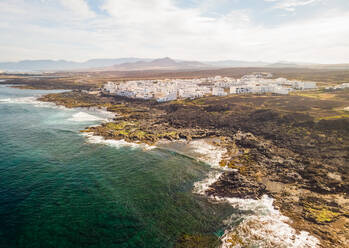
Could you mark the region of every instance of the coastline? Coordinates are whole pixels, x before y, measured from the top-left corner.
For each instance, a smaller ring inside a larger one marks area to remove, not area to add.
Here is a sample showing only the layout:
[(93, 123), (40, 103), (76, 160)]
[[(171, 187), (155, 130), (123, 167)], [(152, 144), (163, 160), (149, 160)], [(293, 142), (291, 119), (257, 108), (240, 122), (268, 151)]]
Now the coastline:
[[(219, 147), (215, 147), (210, 140), (205, 139), (190, 141), (183, 140), (175, 141), (161, 141), (153, 147), (146, 144), (130, 143), (123, 140), (106, 140), (99, 136), (95, 136), (91, 133), (82, 134), (87, 137), (88, 142), (108, 145), (114, 147), (121, 147), (123, 146), (138, 149), (148, 150), (157, 149), (162, 149), (176, 153), (209, 164), (212, 169), (204, 180), (194, 183), (193, 188), (193, 193), (206, 197), (215, 203), (223, 204), (227, 203), (239, 211), (248, 212), (252, 213), (247, 217), (243, 217), (243, 222), (234, 227), (237, 216), (235, 215), (224, 221), (224, 224), (228, 226), (223, 235), (220, 239), (222, 243), (220, 248), (239, 247), (244, 247), (254, 245), (259, 245), (262, 247), (283, 247), (312, 248), (319, 247), (319, 240), (305, 231), (300, 230), (299, 232), (290, 225), (291, 222), (289, 218), (281, 214), (273, 205), (274, 199), (264, 194), (260, 200), (239, 198), (219, 197), (206, 194), (213, 184), (218, 182), (220, 178), (225, 172), (234, 170), (219, 165), (220, 161), (227, 151)], [(278, 228), (283, 228), (283, 232), (281, 235)]]
[[(293, 222), (285, 216), (273, 205), (274, 199), (265, 194), (259, 199), (248, 199), (213, 196), (206, 193), (211, 189), (212, 185), (218, 182), (220, 178), (226, 172), (237, 170), (224, 167), (219, 165), (226, 154), (227, 150), (215, 145), (211, 138), (192, 141), (168, 141), (165, 149), (186, 155), (190, 154), (190, 157), (206, 163), (210, 165), (212, 169), (204, 180), (194, 183), (193, 188), (193, 193), (207, 197), (212, 201), (216, 203), (227, 203), (238, 210), (244, 212), (251, 212), (247, 217), (239, 217), (235, 214), (224, 222), (228, 226), (220, 240), (222, 241), (221, 248), (238, 247), (247, 247), (255, 245), (262, 247), (298, 247), (310, 248), (319, 247), (319, 240), (311, 235), (309, 232), (295, 229), (289, 224)], [(234, 226), (237, 218), (243, 218), (242, 222), (236, 226)], [(178, 149), (177, 143), (182, 143), (182, 149)], [(280, 228), (284, 230), (280, 234)], [(186, 150), (183, 154), (182, 150)]]
[[(319, 193), (303, 189), (298, 189), (294, 186), (283, 189), (285, 184), (271, 180), (272, 176), (279, 177), (274, 174), (268, 175), (273, 166), (282, 163), (290, 164), (284, 168), (285, 174), (292, 173), (290, 166), (296, 161), (297, 156), (260, 137), (256, 137), (252, 134), (238, 131), (232, 136), (225, 136), (221, 133), (207, 129), (202, 137), (214, 138), (220, 142), (209, 143), (210, 147), (213, 143), (219, 149), (225, 146), (228, 150), (227, 154), (222, 153), (221, 159), (217, 163), (217, 157), (212, 157), (214, 168), (221, 171), (220, 175), (213, 175), (204, 182), (197, 182), (194, 186), (194, 191), (198, 184), (203, 183), (201, 193), (215, 201), (222, 202), (229, 202), (242, 211), (246, 211), (245, 207), (240, 201), (251, 202), (259, 206), (261, 202), (265, 203), (264, 208), (268, 210), (278, 221), (273, 220), (276, 226), (285, 228), (289, 231), (287, 241), (293, 243), (287, 243), (288, 247), (341, 247), (339, 246), (325, 246), (334, 242), (332, 239), (324, 240), (320, 231), (324, 229), (324, 223), (333, 223), (347, 214), (337, 206), (328, 205), (327, 201), (309, 200), (313, 197), (322, 197)], [(116, 137), (106, 132), (98, 130), (98, 126), (88, 128), (85, 132), (94, 138), (96, 142), (117, 143), (124, 145), (139, 147), (140, 143), (150, 147), (158, 142), (161, 150), (161, 141), (165, 138), (172, 145), (178, 142), (202, 142), (201, 133), (203, 129), (194, 129), (193, 136), (189, 129), (175, 133), (167, 132), (165, 136), (157, 137), (156, 143), (153, 139), (145, 140), (137, 137), (124, 141), (120, 132), (126, 127), (122, 127)], [(222, 238), (223, 247), (244, 247), (244, 242), (249, 242), (239, 236), (246, 236), (246, 233), (242, 233), (234, 229), (226, 232)], [(299, 210), (288, 212), (293, 206), (300, 207), (292, 203), (295, 199), (292, 193), (298, 197), (300, 191), (307, 196), (298, 199), (308, 212), (301, 211), (301, 216), (296, 216)], [(136, 108), (128, 107), (118, 107), (110, 112), (114, 113), (118, 110), (122, 110), (119, 117), (129, 118), (130, 114), (139, 113)], [(326, 218), (323, 223), (317, 224), (316, 214), (325, 214)], [(302, 230), (311, 231), (322, 243), (318, 242)], [(255, 225), (258, 218), (265, 221), (259, 214), (257, 219), (252, 218), (244, 223), (253, 222)], [(50, 101), (70, 108), (75, 108), (75, 106), (67, 106), (60, 101)], [(85, 108), (86, 102), (81, 104), (77, 101), (77, 106)], [(313, 202), (318, 202), (320, 209), (316, 208)], [(108, 104), (103, 102), (102, 106), (108, 109)], [(282, 246), (281, 244), (273, 243), (274, 247)], [(291, 157), (292, 161), (288, 161), (286, 157)], [(303, 220), (312, 220), (310, 224)], [(203, 148), (201, 143), (197, 148)], [(230, 187), (233, 182), (234, 190)], [(242, 190), (235, 190), (242, 186)], [(261, 168), (261, 163), (266, 168)], [(327, 199), (336, 195), (332, 194)], [(272, 228), (267, 232), (273, 232)], [(270, 196), (265, 198), (266, 193)], [(176, 152), (174, 146), (172, 151)], [(288, 230), (285, 225), (290, 226)], [(160, 132), (165, 131), (160, 128)], [(236, 197), (240, 195), (240, 200)], [(274, 201), (271, 197), (276, 197)], [(284, 156), (285, 152), (289, 155)]]

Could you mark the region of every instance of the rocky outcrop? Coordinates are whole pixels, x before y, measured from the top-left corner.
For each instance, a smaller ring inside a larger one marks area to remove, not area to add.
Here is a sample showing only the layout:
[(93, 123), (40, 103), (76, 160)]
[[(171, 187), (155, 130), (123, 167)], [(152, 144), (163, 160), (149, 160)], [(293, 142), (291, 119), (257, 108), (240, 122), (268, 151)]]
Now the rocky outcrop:
[(263, 195), (268, 193), (264, 184), (260, 183), (253, 179), (252, 180), (236, 171), (228, 172), (223, 174), (218, 180), (218, 181), (212, 184), (209, 189), (206, 193), (210, 196), (226, 197), (230, 197), (248, 199), (260, 199)]

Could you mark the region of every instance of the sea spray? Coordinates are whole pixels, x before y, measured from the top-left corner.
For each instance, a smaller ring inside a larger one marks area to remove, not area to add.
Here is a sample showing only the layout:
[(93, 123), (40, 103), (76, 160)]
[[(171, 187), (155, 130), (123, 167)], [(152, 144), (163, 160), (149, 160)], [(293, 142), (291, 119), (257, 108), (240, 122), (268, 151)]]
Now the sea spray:
[(188, 143), (188, 147), (189, 145), (198, 155), (199, 153), (198, 159), (209, 164), (213, 167), (221, 169), (222, 168), (219, 164), (222, 159), (222, 158), (227, 152), (228, 151), (224, 148), (220, 148), (209, 143), (205, 140), (203, 139), (199, 139), (201, 140), (194, 140)]
[[(88, 110), (89, 112), (96, 113), (101, 116), (104, 116), (102, 117), (109, 119), (107, 120), (112, 121), (115, 117), (116, 113), (106, 110), (108, 109), (104, 107), (89, 107)], [(81, 109), (83, 108), (78, 108)]]
[(139, 149), (138, 148), (145, 150), (151, 150), (156, 148), (156, 146), (151, 146), (146, 144), (142, 144), (127, 142), (124, 140), (105, 139), (105, 138), (101, 136), (97, 136), (92, 133), (88, 132), (85, 132), (81, 134), (86, 137), (87, 142), (93, 144), (100, 144), (107, 145), (109, 146), (118, 148), (123, 147), (127, 147), (135, 149)]
[(32, 105), (36, 107), (53, 108), (59, 108), (64, 109), (64, 107), (55, 105), (54, 103), (43, 102), (38, 100), (37, 101), (38, 97), (19, 97), (15, 98), (4, 98), (0, 99), (0, 105), (1, 103), (6, 104), (28, 104)]
[(194, 183), (194, 186), (193, 193), (204, 195), (205, 195), (205, 192), (210, 188), (210, 184), (211, 185), (217, 181), (223, 174), (223, 172), (219, 171), (211, 171), (205, 179), (201, 181)]
[(73, 114), (73, 116), (67, 120), (78, 122), (87, 122), (92, 121), (90, 122), (97, 121), (107, 121), (109, 120), (101, 117), (100, 117), (89, 114), (85, 112), (80, 112)]
[(81, 111), (73, 114), (68, 120), (75, 122), (107, 122), (111, 120), (115, 117), (115, 114), (104, 109), (94, 108), (80, 108), (72, 109), (53, 103), (49, 102), (45, 102), (38, 100), (40, 96), (31, 96), (27, 97), (20, 97), (4, 98), (0, 98), (0, 104), (25, 104), (25, 105), (29, 104), (35, 107), (46, 108), (53, 108), (60, 109), (68, 111), (72, 111), (81, 110)]
[(228, 198), (222, 198), (216, 197), (215, 200), (229, 203), (229, 204), (243, 212), (237, 215), (230, 216), (232, 217), (224, 222), (229, 226), (230, 223), (234, 223), (233, 219), (242, 218), (242, 221), (236, 226), (230, 226), (225, 232), (222, 238), (222, 248), (237, 247), (235, 248), (250, 247), (262, 247), (271, 248), (275, 247), (300, 248), (314, 248), (319, 246), (319, 240), (312, 236), (307, 232), (304, 231), (298, 232), (288, 224), (292, 221), (289, 218), (281, 214), (279, 210), (275, 209), (273, 205), (274, 200), (266, 195), (264, 195), (261, 199), (257, 200), (250, 199)]

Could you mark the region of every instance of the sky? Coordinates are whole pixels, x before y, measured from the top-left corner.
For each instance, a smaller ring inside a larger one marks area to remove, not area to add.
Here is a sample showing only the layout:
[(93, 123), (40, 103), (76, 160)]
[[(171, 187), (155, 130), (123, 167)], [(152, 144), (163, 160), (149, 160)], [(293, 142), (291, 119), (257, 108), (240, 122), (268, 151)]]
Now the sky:
[(0, 61), (16, 61), (28, 59), (60, 59), (80, 61), (96, 58), (117, 58), (130, 57), (151, 58), (170, 57), (175, 59), (209, 61), (222, 60), (265, 61), (269, 62), (286, 61), (310, 63), (349, 63), (349, 0), (344, 0), (0, 0)]

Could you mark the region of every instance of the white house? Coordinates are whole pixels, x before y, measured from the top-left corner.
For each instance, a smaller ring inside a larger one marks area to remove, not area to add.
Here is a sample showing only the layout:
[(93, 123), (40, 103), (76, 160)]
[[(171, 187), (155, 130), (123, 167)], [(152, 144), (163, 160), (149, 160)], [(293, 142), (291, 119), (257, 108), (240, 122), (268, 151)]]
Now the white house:
[(279, 87), (274, 87), (273, 93), (278, 94), (286, 95), (289, 94), (289, 90), (291, 89), (287, 88), (281, 87), (277, 86)]
[(226, 96), (227, 94), (224, 90), (224, 88), (217, 87), (213, 87), (212, 90), (212, 95), (217, 96)]
[(165, 102), (170, 101), (177, 100), (177, 93), (178, 92), (175, 91), (171, 92), (168, 94), (162, 97), (157, 98), (157, 101), (160, 102)]
[(113, 94), (117, 91), (118, 87), (116, 83), (112, 82), (111, 83), (110, 81), (106, 83), (103, 88), (104, 88), (105, 91), (110, 93)]
[(297, 81), (296, 83), (295, 81), (295, 85), (294, 83), (296, 89), (303, 90), (311, 89), (315, 89), (317, 88), (317, 84), (314, 82), (305, 82)]

